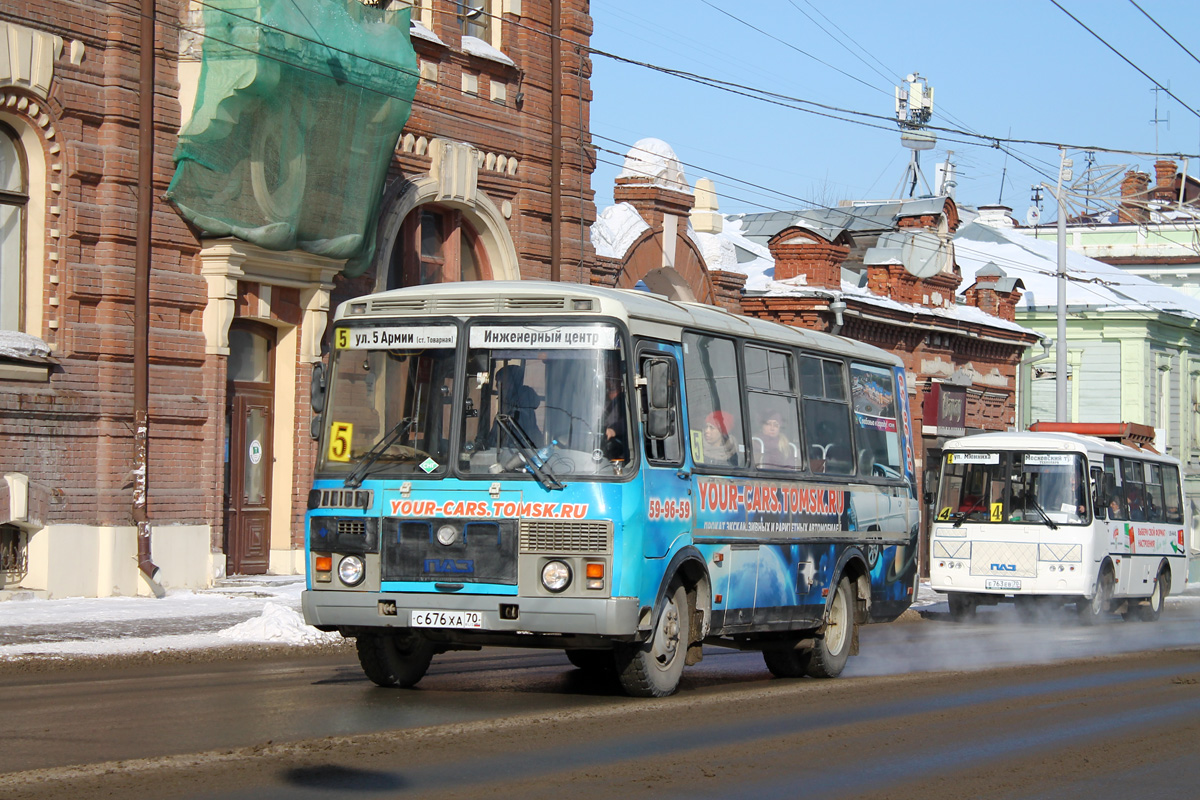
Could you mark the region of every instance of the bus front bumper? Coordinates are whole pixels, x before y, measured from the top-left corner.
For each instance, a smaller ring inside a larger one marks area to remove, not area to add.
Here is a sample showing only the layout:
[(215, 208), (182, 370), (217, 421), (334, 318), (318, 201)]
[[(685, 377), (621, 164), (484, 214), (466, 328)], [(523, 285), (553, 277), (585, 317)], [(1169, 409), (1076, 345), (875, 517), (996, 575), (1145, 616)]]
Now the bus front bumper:
[[(637, 634), (639, 610), (637, 598), (503, 597), (484, 595), (462, 595), (356, 592), (307, 590), (302, 593), (302, 611), (306, 623), (323, 628), (410, 628), (413, 611), (467, 611), (482, 613), (482, 632), (565, 634), (628, 637)], [(501, 606), (507, 611), (502, 618)]]

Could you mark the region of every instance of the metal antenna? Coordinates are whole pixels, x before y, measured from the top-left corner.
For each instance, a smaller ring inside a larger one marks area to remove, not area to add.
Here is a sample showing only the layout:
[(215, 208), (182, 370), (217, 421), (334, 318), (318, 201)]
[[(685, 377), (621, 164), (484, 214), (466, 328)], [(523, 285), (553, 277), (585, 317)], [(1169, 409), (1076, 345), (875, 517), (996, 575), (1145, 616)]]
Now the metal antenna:
[(1149, 91), (1153, 91), (1155, 96), (1154, 111), (1154, 117), (1150, 122), (1155, 128), (1155, 154), (1159, 153), (1159, 124), (1165, 122), (1169, 131), (1170, 128), (1170, 113), (1169, 109), (1165, 112), (1167, 116), (1164, 118), (1159, 118), (1159, 109), (1158, 105), (1159, 97), (1159, 93), (1163, 91), (1169, 91), (1170, 87), (1170, 81), (1168, 80), (1165, 87), (1155, 86)]

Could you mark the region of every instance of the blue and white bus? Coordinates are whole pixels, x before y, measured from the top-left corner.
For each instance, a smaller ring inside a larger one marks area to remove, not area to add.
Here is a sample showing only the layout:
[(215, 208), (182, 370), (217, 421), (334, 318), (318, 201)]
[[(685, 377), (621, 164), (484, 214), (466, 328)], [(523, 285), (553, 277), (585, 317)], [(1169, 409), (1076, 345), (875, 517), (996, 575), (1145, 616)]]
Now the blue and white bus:
[(909, 607), (915, 586), (918, 519), (912, 434), (904, 369), (898, 357), (861, 343), (633, 291), (525, 281), (464, 283), (387, 291), (342, 303), (332, 323), (333, 353), (313, 374), (319, 455), (307, 518), (308, 582), (302, 605), (308, 623), (355, 638), (363, 671), (380, 686), (412, 686), (439, 652), (492, 645), (558, 648), (581, 670), (616, 674), (625, 692), (658, 697), (675, 692), (684, 664), (701, 660), (703, 643), (760, 651), (775, 676), (836, 677), (857, 647), (857, 624), (893, 620)]

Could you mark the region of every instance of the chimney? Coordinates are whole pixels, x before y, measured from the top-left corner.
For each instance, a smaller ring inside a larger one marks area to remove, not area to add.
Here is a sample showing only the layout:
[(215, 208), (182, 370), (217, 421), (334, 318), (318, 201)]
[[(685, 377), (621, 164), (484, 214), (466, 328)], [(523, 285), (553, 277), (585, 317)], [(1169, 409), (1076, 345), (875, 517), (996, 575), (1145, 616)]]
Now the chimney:
[(695, 196), (694, 205), (690, 213), (690, 217), (693, 229), (698, 233), (719, 234), (723, 229), (723, 219), (719, 212), (716, 191), (713, 182), (706, 178), (699, 178), (695, 185)]
[(1149, 175), (1132, 169), (1126, 173), (1121, 185), (1121, 193), (1122, 201), (1118, 214), (1118, 221), (1125, 223), (1145, 223), (1149, 221), (1149, 211), (1144, 205), (1150, 199), (1149, 190)]
[(1168, 158), (1155, 162), (1156, 184), (1153, 194), (1154, 200), (1166, 203), (1174, 203), (1178, 198), (1178, 180), (1176, 162)]
[(1005, 272), (993, 262), (989, 262), (976, 272), (976, 282), (963, 293), (967, 304), (978, 308), (988, 314), (1009, 321), (1015, 321), (1015, 308), (1022, 295), (1023, 283), (1018, 279), (1008, 278)]
[(775, 262), (774, 279), (778, 281), (800, 278), (800, 283), (810, 287), (836, 289), (841, 288), (841, 265), (849, 255), (850, 247), (837, 245), (812, 231), (796, 226), (790, 226), (772, 237), (768, 243), (768, 248)]

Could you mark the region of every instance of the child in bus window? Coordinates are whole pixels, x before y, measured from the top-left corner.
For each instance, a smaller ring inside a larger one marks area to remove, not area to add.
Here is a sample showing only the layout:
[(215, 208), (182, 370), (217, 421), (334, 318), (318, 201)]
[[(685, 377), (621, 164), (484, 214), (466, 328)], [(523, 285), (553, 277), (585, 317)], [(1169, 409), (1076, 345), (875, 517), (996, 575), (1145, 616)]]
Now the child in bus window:
[(731, 466), (736, 466), (738, 462), (738, 452), (736, 443), (729, 432), (734, 422), (732, 415), (727, 412), (718, 410), (711, 413), (706, 417), (703, 432), (703, 463), (712, 465)]

